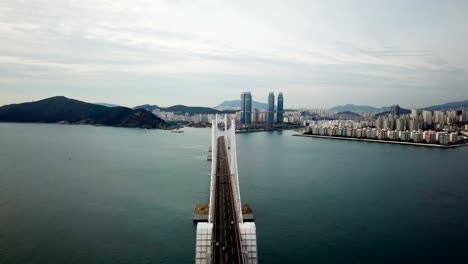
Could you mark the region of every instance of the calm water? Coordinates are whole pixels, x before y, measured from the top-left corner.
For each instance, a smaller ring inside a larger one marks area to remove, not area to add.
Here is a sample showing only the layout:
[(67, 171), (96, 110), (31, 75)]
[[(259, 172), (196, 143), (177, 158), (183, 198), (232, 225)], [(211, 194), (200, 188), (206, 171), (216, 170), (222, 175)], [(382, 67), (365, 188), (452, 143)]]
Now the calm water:
[[(208, 202), (209, 164), (206, 159), (210, 136), (210, 129), (185, 129), (186, 133), (178, 134), (163, 131), (101, 127), (28, 124), (0, 124), (0, 263), (194, 263), (195, 228), (191, 219), (194, 204)], [(242, 201), (253, 206), (256, 217), (259, 257), (262, 263), (468, 263), (468, 148), (446, 150), (406, 146), (293, 137), (290, 132), (238, 134), (237, 141)]]

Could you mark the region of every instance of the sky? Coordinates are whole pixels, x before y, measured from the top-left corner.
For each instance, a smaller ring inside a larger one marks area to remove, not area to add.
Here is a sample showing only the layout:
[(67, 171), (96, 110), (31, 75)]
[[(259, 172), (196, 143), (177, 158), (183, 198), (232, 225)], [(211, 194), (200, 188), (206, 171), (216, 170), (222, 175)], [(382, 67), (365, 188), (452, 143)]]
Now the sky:
[(375, 0), (312, 1), (240, 0), (233, 1), (207, 0), (122, 1), (110, 0), (32, 0), (22, 1), (2, 0), (0, 6), (0, 105), (36, 100), (59, 95), (90, 102), (107, 102), (131, 107), (142, 104), (214, 106), (225, 100), (239, 99), (242, 91), (251, 91), (254, 100), (266, 102), (269, 91), (284, 93), (285, 107), (331, 108), (336, 105), (349, 103), (382, 106), (397, 103), (406, 107), (420, 107), (452, 101), (468, 100), (468, 1), (410, 0), (379, 1)]

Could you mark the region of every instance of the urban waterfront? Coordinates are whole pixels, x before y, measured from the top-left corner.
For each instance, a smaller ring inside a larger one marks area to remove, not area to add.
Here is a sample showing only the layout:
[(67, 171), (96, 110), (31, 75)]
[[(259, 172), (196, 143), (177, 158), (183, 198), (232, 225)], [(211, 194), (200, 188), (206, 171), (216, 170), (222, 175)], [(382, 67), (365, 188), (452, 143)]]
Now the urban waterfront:
[[(0, 131), (0, 263), (194, 263), (195, 226), (192, 222), (192, 210), (196, 203), (206, 203), (209, 198), (209, 163), (206, 159), (210, 137), (210, 129), (185, 128), (183, 135), (166, 131), (82, 126), (1, 123)], [(446, 150), (384, 144), (292, 137), (293, 131), (237, 134), (238, 161), (242, 200), (253, 207), (256, 219), (259, 259), (260, 263), (338, 263), (348, 262), (371, 263), (464, 263), (468, 261), (468, 187), (467, 164), (468, 148)]]

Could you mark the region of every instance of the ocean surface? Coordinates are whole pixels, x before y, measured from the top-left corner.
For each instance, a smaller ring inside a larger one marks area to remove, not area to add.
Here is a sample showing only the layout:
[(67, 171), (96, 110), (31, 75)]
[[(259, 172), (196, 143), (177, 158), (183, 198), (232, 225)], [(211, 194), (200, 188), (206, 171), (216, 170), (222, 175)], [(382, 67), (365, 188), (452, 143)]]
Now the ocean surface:
[[(191, 220), (195, 203), (207, 203), (209, 198), (209, 163), (206, 159), (210, 138), (210, 129), (184, 129), (186, 133), (178, 134), (167, 131), (85, 126), (0, 123), (0, 264), (45, 263), (194, 263), (195, 226)], [(242, 202), (252, 205), (256, 219), (259, 259), (262, 263), (468, 263), (468, 148), (442, 149), (326, 139), (293, 137), (291, 132), (263, 132), (237, 135), (238, 162)]]

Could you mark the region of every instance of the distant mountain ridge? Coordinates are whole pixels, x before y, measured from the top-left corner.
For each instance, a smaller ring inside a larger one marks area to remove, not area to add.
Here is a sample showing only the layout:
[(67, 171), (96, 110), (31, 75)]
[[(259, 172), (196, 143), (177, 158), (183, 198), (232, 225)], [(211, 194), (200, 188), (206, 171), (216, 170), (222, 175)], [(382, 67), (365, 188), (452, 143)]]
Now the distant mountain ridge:
[(466, 101), (450, 102), (444, 104), (430, 106), (426, 107), (420, 109), (424, 110), (442, 110), (455, 109), (464, 108), (468, 108), (468, 100), (464, 100)]
[(156, 105), (153, 105), (145, 104), (143, 105), (136, 106), (132, 109), (144, 109), (150, 112), (153, 112), (155, 110), (160, 109), (160, 107)]
[[(390, 114), (392, 112), (390, 111), (386, 111), (382, 112), (375, 114), (375, 117), (379, 117), (380, 116), (384, 117)], [(411, 113), (411, 110), (402, 108), (400, 110), (400, 115), (409, 114)]]
[[(225, 110), (240, 110), (240, 106), (241, 100), (228, 100), (230, 101), (225, 101), (218, 105), (212, 108), (222, 111)], [(266, 110), (268, 109), (268, 105), (269, 104), (260, 102), (253, 100), (252, 100), (252, 108), (256, 108), (260, 110)]]
[(183, 114), (188, 113), (189, 115), (200, 114), (215, 114), (232, 113), (235, 111), (225, 110), (217, 110), (212, 108), (206, 107), (194, 106), (176, 105), (168, 107), (160, 107), (156, 105), (152, 105), (147, 104), (134, 107), (134, 109), (144, 109), (148, 111), (153, 112), (154, 110), (158, 110), (166, 112), (170, 112)]
[(96, 102), (98, 103), (94, 103), (94, 104), (108, 107), (118, 107), (121, 105), (111, 104), (112, 103)]
[[(335, 112), (345, 112), (366, 113), (376, 114), (390, 111), (391, 107), (387, 106), (378, 108), (376, 107), (365, 105), (361, 105), (348, 104), (342, 105), (335, 106), (328, 110)], [(455, 102), (449, 102), (444, 104), (425, 107), (418, 109), (425, 110), (444, 110), (464, 108), (468, 108), (468, 100), (463, 101)], [(403, 108), (400, 109), (405, 113), (410, 112), (411, 110)]]
[(167, 112), (171, 112), (188, 113), (189, 115), (198, 114), (219, 114), (223, 112), (221, 111), (207, 107), (190, 106), (180, 105), (175, 105), (173, 106), (161, 109)]
[(386, 107), (378, 108), (371, 106), (365, 105), (361, 105), (347, 104), (345, 105), (341, 105), (335, 106), (328, 110), (335, 112), (345, 112), (364, 113), (375, 113), (382, 112), (387, 110)]
[(38, 101), (8, 105), (0, 107), (0, 122), (19, 122), (42, 123), (57, 123), (80, 124), (86, 124), (121, 127), (156, 128), (164, 128), (167, 126), (166, 122), (153, 114), (143, 109), (134, 110), (124, 107), (108, 107), (67, 98), (63, 96), (57, 96)]
[(336, 118), (343, 119), (357, 119), (362, 118), (362, 116), (354, 112), (348, 111), (344, 111), (346, 112), (339, 112), (334, 115)]

